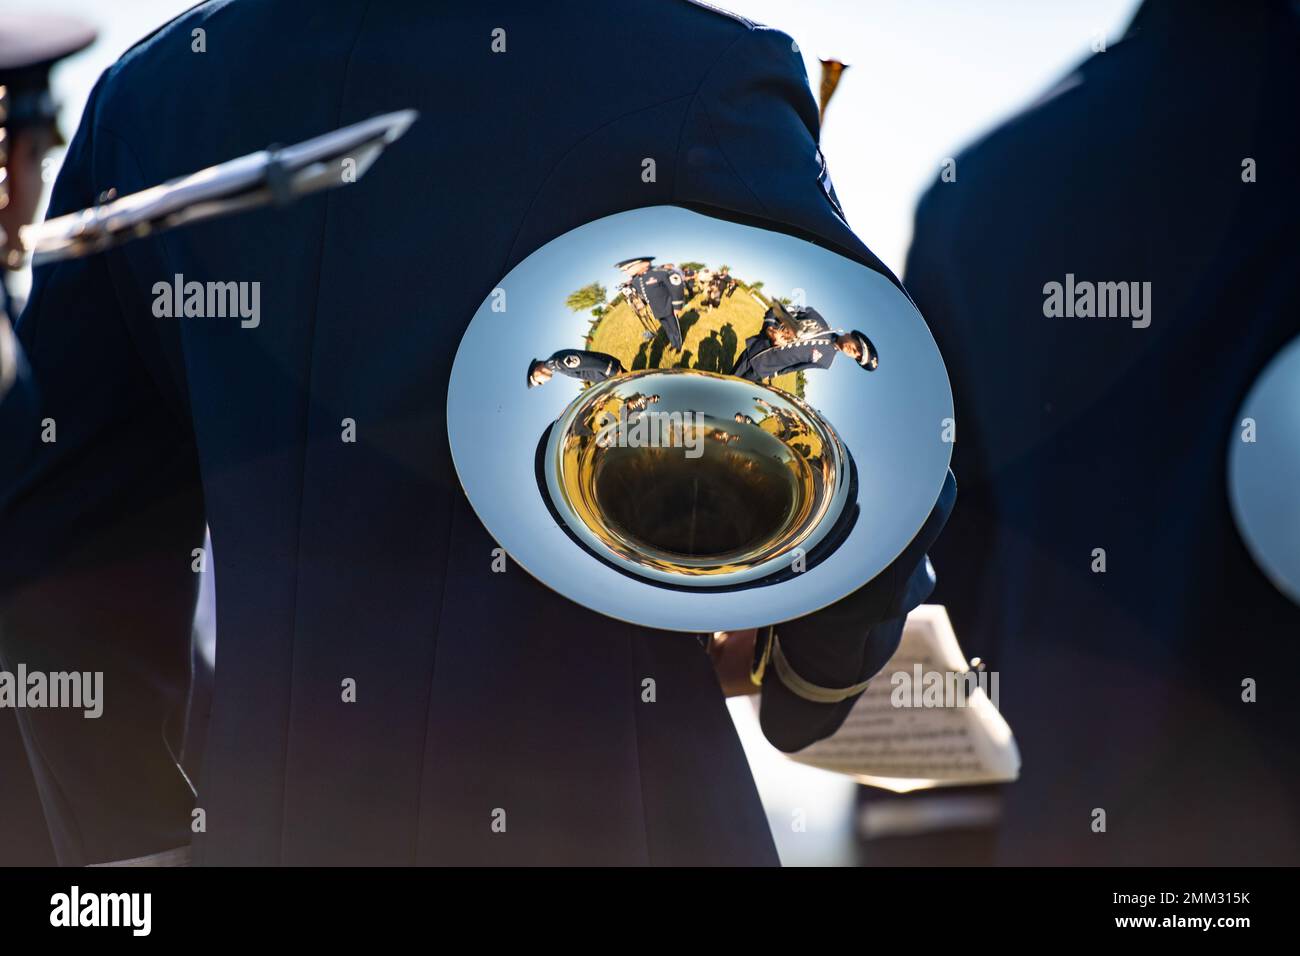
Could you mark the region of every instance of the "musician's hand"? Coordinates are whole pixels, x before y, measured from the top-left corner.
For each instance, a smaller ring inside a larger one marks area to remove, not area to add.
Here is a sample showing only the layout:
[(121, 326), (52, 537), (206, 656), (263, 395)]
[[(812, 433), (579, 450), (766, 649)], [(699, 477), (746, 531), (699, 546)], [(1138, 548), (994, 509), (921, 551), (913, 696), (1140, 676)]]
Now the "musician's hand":
[(750, 676), (757, 631), (750, 629), (741, 631), (719, 632), (714, 635), (709, 647), (709, 653), (720, 684), (726, 697), (742, 696), (756, 694), (760, 688), (751, 681)]

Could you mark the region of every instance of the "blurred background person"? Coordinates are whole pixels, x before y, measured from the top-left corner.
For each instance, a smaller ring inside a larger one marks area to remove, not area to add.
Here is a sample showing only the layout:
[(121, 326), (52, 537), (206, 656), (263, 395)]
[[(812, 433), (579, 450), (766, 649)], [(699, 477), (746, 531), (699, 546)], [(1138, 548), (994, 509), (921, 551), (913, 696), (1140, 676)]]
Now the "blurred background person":
[(14, 321), (22, 303), (9, 292), (8, 273), (23, 269), (26, 263), (18, 247), (18, 229), (34, 221), (42, 202), (49, 170), (46, 163), (49, 152), (65, 144), (58, 125), (59, 104), (50, 89), (50, 71), (58, 62), (88, 47), (95, 39), (95, 29), (79, 19), (55, 15), (6, 12), (0, 14), (0, 234), (3, 238), (0, 255), (0, 316)]
[[(966, 651), (988, 657), (1001, 675), (1001, 708), (1017, 735), (1024, 761), (1021, 780), (1005, 789), (992, 860), (1017, 864), (1295, 864), (1300, 861), (1300, 701), (1290, 676), (1300, 671), (1300, 610), (1269, 582), (1246, 551), (1229, 511), (1226, 468), (1228, 444), (1241, 440), (1237, 411), (1263, 367), (1300, 332), (1300, 250), (1295, 233), (1300, 213), (1300, 7), (1286, 0), (1146, 0), (1123, 38), (1084, 62), (1033, 105), (955, 157), (955, 180), (939, 179), (920, 201), (905, 281), (939, 341), (955, 390), (957, 431), (953, 467), (962, 490), (950, 526), (934, 552), (940, 583), (933, 600), (947, 605)], [(1144, 294), (1143, 314), (1087, 318), (1053, 311), (1049, 287), (1086, 283), (1125, 283), (1130, 301)], [(1245, 679), (1260, 681), (1257, 703), (1242, 700)]]
[[(95, 29), (78, 19), (50, 14), (0, 12), (0, 339), (0, 400), (14, 370), (4, 367), (16, 359), (10, 332), (22, 303), (10, 290), (10, 274), (27, 265), (18, 247), (19, 229), (35, 220), (43, 199), (48, 171), (47, 154), (65, 144), (58, 125), (59, 103), (50, 90), (50, 72), (60, 61), (88, 47), (95, 39)], [(36, 791), (13, 711), (0, 711), (0, 865), (47, 865), (54, 861)], [(10, 665), (0, 659), (0, 669)], [(5, 423), (0, 415), (0, 431)]]

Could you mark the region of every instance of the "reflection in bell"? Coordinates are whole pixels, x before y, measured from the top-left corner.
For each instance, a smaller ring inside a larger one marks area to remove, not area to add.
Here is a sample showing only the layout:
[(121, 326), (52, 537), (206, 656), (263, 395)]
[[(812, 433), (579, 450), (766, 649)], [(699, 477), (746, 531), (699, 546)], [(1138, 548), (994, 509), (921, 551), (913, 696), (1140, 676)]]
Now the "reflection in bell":
[[(580, 394), (552, 428), (543, 460), (543, 475), (551, 501), (564, 523), (588, 548), (626, 572), (651, 579), (692, 586), (719, 586), (751, 581), (782, 571), (823, 538), (843, 512), (848, 492), (848, 455), (832, 428), (809, 405), (778, 389), (715, 373), (687, 369), (645, 370), (613, 378)], [(657, 436), (653, 442), (607, 440), (611, 421), (624, 429)]]
[[(611, 215), (551, 241), (514, 267), (499, 285), (532, 303), (524, 320), (498, 311), (491, 296), (480, 306), (457, 350), (448, 391), (447, 432), (457, 475), (478, 518), (514, 564), (577, 605), (638, 626), (690, 633), (763, 627), (804, 617), (856, 591), (893, 564), (926, 523), (946, 480), (952, 446), (934, 427), (953, 416), (951, 393), (938, 349), (922, 318), (891, 277), (802, 239), (669, 205)], [(611, 263), (657, 251), (669, 285), (680, 274), (684, 350), (670, 349), (661, 324), (646, 340), (635, 297), (606, 295), (605, 283), (624, 277)], [(775, 290), (815, 289), (816, 309), (788, 307)], [(550, 384), (540, 389), (533, 373), (538, 363), (552, 365)], [(597, 321), (574, 320), (590, 309)], [(693, 269), (696, 291), (685, 288)]]
[[(701, 460), (687, 458), (672, 448), (639, 449), (615, 448), (600, 455), (593, 478), (597, 503), (612, 527), (630, 541), (640, 541), (648, 549), (688, 558), (722, 559), (751, 548), (778, 534), (797, 507), (800, 485), (791, 468), (782, 464), (780, 454), (748, 448), (733, 449), (710, 435)], [(776, 440), (764, 434), (765, 441), (780, 446)]]

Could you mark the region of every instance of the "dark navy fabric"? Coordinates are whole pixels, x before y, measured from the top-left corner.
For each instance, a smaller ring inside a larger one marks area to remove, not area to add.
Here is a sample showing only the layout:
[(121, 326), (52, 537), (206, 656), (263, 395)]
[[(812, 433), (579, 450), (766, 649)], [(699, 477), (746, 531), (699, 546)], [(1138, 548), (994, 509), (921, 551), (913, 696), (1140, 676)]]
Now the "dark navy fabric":
[[(1023, 778), (1006, 790), (997, 858), (1015, 864), (1300, 863), (1300, 700), (1290, 676), (1300, 669), (1300, 610), (1273, 588), (1253, 563), (1231, 519), (1225, 481), (1229, 444), (1240, 439), (1239, 409), (1253, 381), (1273, 356), (1299, 333), (1300, 215), (1300, 30), (1293, 4), (1147, 3), (1129, 36), (1082, 64), (1054, 93), (956, 157), (956, 181), (935, 183), (921, 202), (905, 281), (932, 326), (954, 383), (957, 430), (953, 467), (963, 492), (933, 557), (940, 574), (935, 600), (949, 605), (962, 646), (1000, 673), (1000, 702), (1022, 748)], [(1151, 282), (1150, 326), (1136, 329), (1129, 318), (1046, 318), (1044, 284), (1076, 280)], [(1258, 702), (1241, 700), (1246, 678), (1258, 681)], [(1257, 182), (1242, 181), (1244, 159), (1257, 161)], [(1091, 829), (1097, 808), (1107, 811), (1105, 834)], [(1094, 549), (1105, 549), (1105, 573), (1094, 573)]]
[[(0, 712), (0, 864), (32, 866), (50, 865), (55, 862), (33, 778), (27, 767), (28, 761), (16, 716)], [(35, 412), (30, 389), (20, 389), (11, 401), (0, 400), (0, 435), (7, 435), (12, 428), (20, 428)], [(9, 294), (4, 275), (0, 273), (0, 335), (12, 336), (14, 301)], [(4, 658), (0, 654), (0, 667)]]
[[(422, 117), (358, 184), (294, 204), (187, 228), (97, 257), (40, 269), (19, 332), (33, 370), (18, 390), (59, 421), (57, 444), (40, 443), (34, 416), (6, 434), (0, 498), (0, 614), (6, 660), (107, 672), (105, 715), (98, 722), (28, 711), (26, 731), (62, 862), (93, 862), (165, 849), (188, 841), (195, 802), (206, 827), (193, 839), (199, 864), (774, 864), (771, 834), (708, 658), (695, 636), (652, 632), (604, 619), (553, 594), (514, 566), (493, 574), (493, 545), (460, 491), (447, 447), (444, 394), (461, 331), (500, 277), (540, 245), (588, 221), (635, 207), (674, 202), (802, 235), (884, 272), (843, 222), (820, 183), (816, 107), (790, 37), (686, 2), (431, 4), (342, 0), (205, 2), (128, 53), (98, 84), (53, 195), (52, 215), (86, 205), (110, 185), (126, 193), (276, 143), (290, 143), (381, 112), (416, 107)], [(206, 521), (212, 532), (219, 637), (210, 723), (194, 801), (161, 742), (185, 698), (194, 559)], [(260, 281), (261, 320), (154, 318), (152, 288), (180, 273), (186, 281)], [(845, 661), (820, 675), (839, 686), (857, 681), (866, 646), (898, 639), (869, 616), (850, 616)], [(782, 741), (802, 747), (828, 730), (824, 708), (782, 722)], [(195, 29), (206, 30), (206, 54), (191, 51)], [(355, 422), (356, 442), (341, 442), (344, 418)], [(494, 29), (505, 29), (506, 52), (492, 52)], [(656, 160), (655, 181), (642, 180), (644, 158)], [(356, 702), (341, 699), (346, 680), (356, 681)], [(655, 702), (642, 700), (645, 679), (655, 680)], [(878, 605), (899, 612), (892, 592)]]

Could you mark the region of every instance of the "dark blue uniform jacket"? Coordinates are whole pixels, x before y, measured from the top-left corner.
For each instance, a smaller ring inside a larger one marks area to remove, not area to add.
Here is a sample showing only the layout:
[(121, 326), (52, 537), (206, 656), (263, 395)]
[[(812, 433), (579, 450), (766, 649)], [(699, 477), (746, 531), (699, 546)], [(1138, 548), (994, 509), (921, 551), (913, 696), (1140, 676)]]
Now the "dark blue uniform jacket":
[[(1229, 443), (1240, 440), (1239, 409), (1252, 383), (1272, 357), (1300, 332), (1300, 247), (1294, 239), (1300, 199), (1295, 171), (1300, 166), (1300, 23), (1291, 4), (1144, 4), (1130, 36), (1082, 64), (1055, 92), (957, 157), (957, 181), (936, 183), (921, 202), (906, 281), (937, 337), (953, 380), (957, 428), (953, 465), (963, 493), (933, 559), (942, 572), (935, 599), (948, 605), (966, 653), (982, 655), (1000, 674), (1001, 705), (1022, 748), (1022, 779), (1006, 791), (998, 860), (1018, 864), (1290, 864), (1300, 863), (1300, 699), (1289, 676), (1300, 672), (1300, 610), (1275, 589), (1251, 560), (1230, 515), (1225, 473)], [(1047, 318), (1044, 284), (1076, 281), (1151, 282), (1150, 319)], [(1106, 833), (1090, 828), (1095, 807), (1107, 812)], [(1259, 682), (1256, 703), (1241, 699), (1247, 678)], [(1257, 182), (1241, 178), (1248, 156), (1258, 163)], [(1105, 572), (1094, 571), (1096, 549), (1105, 550)]]
[[(515, 566), (493, 573), (494, 545), (466, 503), (448, 454), (444, 394), (462, 329), (501, 276), (540, 245), (586, 222), (638, 206), (677, 203), (795, 233), (884, 271), (841, 219), (818, 179), (817, 110), (789, 36), (686, 2), (573, 3), (562, 17), (533, 3), (445, 4), (340, 0), (205, 2), (133, 49), (98, 82), (53, 194), (52, 215), (80, 208), (110, 186), (124, 194), (277, 142), (290, 143), (378, 113), (413, 106), (423, 117), (358, 184), (291, 205), (188, 228), (91, 258), (40, 269), (19, 332), (31, 371), (4, 406), (0, 493), (0, 651), (32, 668), (106, 671), (104, 717), (26, 711), (28, 738), (62, 861), (95, 863), (189, 842), (192, 805), (204, 810), (205, 830), (193, 837), (197, 863), (773, 863), (776, 856), (764, 814), (707, 655), (694, 636), (651, 632), (598, 616), (553, 594)], [(893, 648), (904, 607), (929, 589), (924, 553), (952, 502), (949, 488), (932, 521), (895, 566), (854, 597), (782, 630), (788, 657), (811, 681), (845, 687), (881, 665)], [(206, 523), (211, 528), (218, 625), (215, 686), (195, 801), (171, 762), (161, 734), (185, 703), (196, 574), (191, 569)], [(187, 281), (260, 281), (260, 321), (154, 317), (152, 287), (179, 274)], [(762, 717), (770, 739), (793, 750), (835, 729), (849, 706), (808, 704), (772, 687)], [(634, 27), (653, 59), (592, 55), (617, 48)], [(57, 443), (40, 442), (40, 418), (57, 419)], [(640, 179), (645, 156), (657, 158), (657, 182)], [(641, 701), (644, 678), (656, 679), (656, 702)], [(202, 28), (208, 53), (192, 52), (192, 31)], [(495, 29), (505, 29), (506, 52), (492, 52)], [(344, 418), (355, 422), (355, 442), (341, 441)]]

